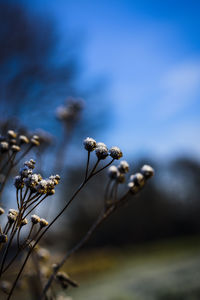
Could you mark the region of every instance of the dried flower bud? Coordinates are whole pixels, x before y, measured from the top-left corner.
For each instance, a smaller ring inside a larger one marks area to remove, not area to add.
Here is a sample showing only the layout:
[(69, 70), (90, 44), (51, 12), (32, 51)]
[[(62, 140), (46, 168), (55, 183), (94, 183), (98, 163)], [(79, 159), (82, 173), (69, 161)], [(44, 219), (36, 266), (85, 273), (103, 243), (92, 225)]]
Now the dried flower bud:
[(0, 215), (4, 214), (5, 212), (3, 208), (1, 206), (0, 208)]
[(138, 187), (134, 182), (129, 182), (128, 185), (129, 190), (132, 194), (136, 194), (140, 189), (139, 185)]
[(127, 173), (129, 170), (129, 163), (128, 165), (127, 161), (121, 161), (118, 167), (119, 172), (122, 173)]
[(34, 146), (39, 146), (40, 144), (40, 143), (37, 139), (31, 138), (31, 144)]
[(38, 139), (40, 139), (38, 135), (33, 135), (33, 137), (32, 138), (38, 141), (40, 140)]
[(42, 228), (48, 226), (48, 221), (42, 218), (41, 220), (40, 218), (40, 225)]
[(118, 183), (122, 183), (121, 184), (125, 182), (125, 175), (121, 173), (118, 173), (118, 175), (116, 179)]
[(22, 189), (24, 186), (24, 182), (21, 176), (16, 176), (14, 179), (14, 184), (17, 189)]
[(109, 154), (107, 147), (101, 146), (95, 149), (95, 151), (96, 155), (99, 160), (102, 160), (106, 158)]
[(141, 168), (141, 172), (144, 176), (146, 180), (147, 179), (151, 178), (154, 174), (154, 170), (151, 166), (147, 165), (145, 165)]
[(9, 224), (10, 223), (11, 224), (15, 222), (17, 217), (15, 217), (17, 216), (11, 213), (10, 212), (7, 216)]
[(134, 183), (135, 185), (139, 187), (143, 187), (145, 182), (145, 179), (143, 175), (144, 174), (138, 173), (135, 174), (130, 176), (130, 181)]
[(18, 211), (14, 209), (9, 209), (8, 213), (14, 215), (14, 216), (18, 216)]
[(40, 222), (40, 217), (34, 214), (35, 215), (31, 215), (31, 220), (33, 224), (36, 224)]
[(117, 159), (117, 160), (121, 158), (123, 156), (122, 152), (119, 147), (113, 146), (115, 147), (111, 147), (110, 151), (110, 155), (113, 159)]
[(17, 136), (17, 134), (12, 130), (8, 130), (7, 134), (9, 138), (14, 138), (14, 140)]
[(22, 149), (17, 145), (12, 145), (11, 148), (12, 151), (14, 152), (18, 152)]
[(28, 224), (28, 220), (26, 218), (22, 220), (20, 225), (21, 227), (27, 225)]
[(83, 143), (86, 150), (90, 152), (94, 150), (96, 147), (96, 142), (93, 138), (87, 137), (84, 141)]
[(96, 148), (101, 147), (106, 147), (107, 148), (106, 144), (102, 142), (98, 142), (96, 145)]
[(33, 159), (29, 159), (31, 160), (25, 162), (24, 165), (25, 166), (31, 169), (34, 169), (35, 167), (35, 163), (36, 163)]
[(41, 194), (46, 194), (47, 192), (47, 180), (42, 179), (38, 184), (36, 187), (37, 192)]
[(2, 243), (6, 243), (8, 239), (6, 234), (0, 234), (0, 245)]
[(0, 152), (3, 153), (7, 151), (8, 151), (9, 147), (9, 144), (6, 142), (4, 141), (0, 143)]
[(22, 144), (28, 144), (29, 143), (29, 139), (24, 135), (20, 135), (19, 138), (19, 143)]
[(16, 145), (17, 143), (16, 139), (10, 139), (9, 142), (10, 145)]
[(30, 175), (32, 175), (32, 169), (31, 169), (26, 166), (22, 168), (21, 167), (19, 174), (20, 172), (20, 174), (22, 178), (26, 178)]
[(110, 166), (108, 170), (108, 174), (111, 179), (116, 179), (118, 175), (119, 172), (117, 167), (115, 166)]

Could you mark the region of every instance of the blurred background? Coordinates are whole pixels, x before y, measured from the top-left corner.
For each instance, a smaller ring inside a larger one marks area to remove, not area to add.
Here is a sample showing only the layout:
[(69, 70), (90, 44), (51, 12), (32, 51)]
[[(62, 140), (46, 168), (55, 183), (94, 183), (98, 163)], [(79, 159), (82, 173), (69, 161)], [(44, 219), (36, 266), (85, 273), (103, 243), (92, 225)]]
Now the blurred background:
[[(43, 212), (50, 218), (72, 193), (80, 183), (83, 177), (87, 154), (83, 148), (82, 142), (85, 137), (90, 136), (110, 146), (117, 145), (122, 149), (125, 158), (130, 164), (132, 173), (138, 171), (141, 165), (145, 163), (151, 164), (155, 170), (155, 176), (140, 194), (114, 215), (100, 227), (84, 249), (67, 264), (66, 269), (78, 279), (81, 285), (79, 289), (66, 292), (75, 299), (107, 300), (176, 299), (200, 299), (200, 198), (200, 99), (200, 3), (196, 1), (160, 1), (146, 0), (126, 1), (57, 0), (13, 1), (0, 1), (0, 127), (2, 136), (9, 128), (22, 133), (37, 133), (42, 139), (41, 147), (31, 153), (31, 157), (36, 159), (39, 171), (45, 176), (58, 172), (62, 179), (58, 192), (47, 209), (44, 203)], [(97, 215), (102, 202), (103, 192), (107, 180), (106, 172), (90, 183), (47, 237), (46, 242), (53, 253), (59, 248), (61, 252), (73, 245), (87, 230)], [(8, 184), (3, 196), (5, 203), (14, 205)], [(58, 237), (58, 244), (54, 244), (54, 236)], [(73, 111), (73, 117), (68, 113)]]

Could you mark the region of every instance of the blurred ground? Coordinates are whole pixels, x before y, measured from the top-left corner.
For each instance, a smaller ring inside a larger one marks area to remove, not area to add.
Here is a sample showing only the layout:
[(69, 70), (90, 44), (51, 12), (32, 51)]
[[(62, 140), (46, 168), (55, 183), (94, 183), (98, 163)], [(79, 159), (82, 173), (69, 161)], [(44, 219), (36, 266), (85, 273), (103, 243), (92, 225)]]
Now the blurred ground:
[(82, 253), (75, 257), (67, 264), (66, 269), (72, 276), (73, 278), (78, 280), (80, 284), (80, 288), (67, 290), (67, 294), (72, 296), (73, 300), (154, 300), (195, 300), (200, 299), (200, 237), (193, 237), (193, 238), (174, 240), (145, 245), (134, 248), (129, 248), (119, 250), (107, 249), (86, 253)]

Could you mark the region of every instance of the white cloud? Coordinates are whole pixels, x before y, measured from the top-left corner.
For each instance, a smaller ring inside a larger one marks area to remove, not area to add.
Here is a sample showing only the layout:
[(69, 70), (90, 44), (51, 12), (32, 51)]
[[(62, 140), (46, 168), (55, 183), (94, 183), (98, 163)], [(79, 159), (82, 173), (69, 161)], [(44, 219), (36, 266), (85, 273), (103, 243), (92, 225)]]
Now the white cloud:
[(200, 61), (195, 61), (191, 62), (186, 62), (180, 65), (175, 66), (166, 73), (162, 79), (160, 83), (160, 89), (161, 97), (159, 101), (157, 102), (156, 115), (159, 119), (167, 119), (173, 116), (187, 108), (197, 100), (197, 96), (200, 95)]

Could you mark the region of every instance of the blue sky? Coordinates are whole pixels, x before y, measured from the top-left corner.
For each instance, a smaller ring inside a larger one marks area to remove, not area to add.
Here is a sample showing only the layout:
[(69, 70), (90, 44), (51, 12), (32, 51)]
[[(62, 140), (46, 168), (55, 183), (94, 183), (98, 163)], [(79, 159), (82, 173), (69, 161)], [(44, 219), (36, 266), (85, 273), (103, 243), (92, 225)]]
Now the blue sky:
[(133, 1), (124, 0), (108, 1), (71, 0), (41, 1), (37, 0), (33, 8), (43, 13), (48, 13), (55, 18), (61, 34), (65, 40), (65, 32), (69, 32), (73, 36), (78, 37), (82, 40), (81, 53), (81, 58), (83, 62), (81, 79), (83, 83), (92, 80), (97, 77), (103, 77), (108, 83), (105, 96), (111, 110), (109, 129), (101, 133), (101, 138), (110, 145), (120, 145), (127, 154), (150, 154), (161, 158), (188, 153), (200, 158), (200, 141), (199, 137), (200, 127), (200, 20), (199, 16), (200, 8), (200, 1), (147, 1), (143, 0)]

